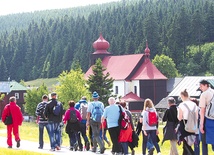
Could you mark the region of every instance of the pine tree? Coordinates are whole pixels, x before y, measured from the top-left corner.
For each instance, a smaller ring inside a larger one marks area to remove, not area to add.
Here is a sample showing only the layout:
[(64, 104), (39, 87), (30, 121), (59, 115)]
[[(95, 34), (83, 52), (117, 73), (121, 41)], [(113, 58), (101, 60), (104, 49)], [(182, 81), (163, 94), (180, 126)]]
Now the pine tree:
[(99, 100), (102, 101), (106, 106), (108, 103), (108, 98), (113, 95), (112, 94), (113, 90), (112, 91), (113, 83), (113, 78), (111, 78), (109, 72), (105, 73), (106, 69), (102, 64), (102, 63), (101, 59), (97, 59), (96, 63), (95, 64), (92, 69), (93, 70), (93, 74), (88, 76), (90, 77), (89, 78), (87, 82), (89, 86), (89, 90), (92, 94), (95, 90), (99, 95), (100, 97)]
[(7, 79), (9, 75), (8, 76), (8, 71), (5, 60), (3, 55), (2, 54), (0, 61), (0, 74), (1, 72), (0, 77), (1, 81), (7, 80)]

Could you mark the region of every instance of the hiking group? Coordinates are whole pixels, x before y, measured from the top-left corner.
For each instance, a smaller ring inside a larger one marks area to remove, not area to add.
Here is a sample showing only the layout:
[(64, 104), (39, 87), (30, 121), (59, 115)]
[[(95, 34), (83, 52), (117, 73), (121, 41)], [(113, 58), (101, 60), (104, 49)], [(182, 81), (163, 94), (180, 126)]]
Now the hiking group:
[[(89, 150), (103, 154), (106, 150), (105, 145), (105, 140), (109, 147), (112, 145), (111, 152), (114, 155), (125, 155), (129, 154), (129, 148), (131, 151), (131, 155), (135, 154), (134, 148), (138, 146), (138, 137), (142, 132), (142, 154), (146, 155), (146, 150), (148, 150), (148, 155), (153, 155), (155, 148), (158, 155), (162, 155), (159, 144), (158, 115), (153, 103), (151, 99), (145, 99), (142, 113), (138, 119), (138, 123), (135, 130), (135, 128), (132, 117), (132, 113), (127, 109), (126, 102), (117, 102), (113, 96), (108, 99), (108, 106), (104, 107), (104, 105), (99, 99), (99, 94), (93, 91), (92, 98), (94, 100), (88, 103), (86, 97), (83, 96), (80, 101), (76, 103), (71, 100), (68, 102), (69, 108), (65, 111), (63, 108), (63, 104), (58, 101), (56, 93), (51, 93), (51, 98), (48, 102), (48, 95), (42, 95), (42, 102), (37, 105), (36, 112), (39, 129), (39, 149), (43, 149), (44, 144), (43, 139), (44, 128), (46, 128), (48, 133), (51, 147), (50, 151), (60, 150), (62, 142), (62, 128), (66, 123), (65, 132), (68, 134), (71, 151), (78, 151)], [(177, 145), (181, 145), (183, 142), (183, 155), (200, 155), (200, 142), (202, 145), (202, 155), (208, 155), (208, 144), (212, 144), (212, 149), (214, 152), (214, 90), (210, 88), (210, 83), (206, 80), (200, 80), (200, 88), (201, 92), (200, 99), (190, 98), (190, 97), (186, 89), (180, 92), (180, 98), (182, 102), (180, 104), (176, 104), (176, 100), (172, 97), (167, 98), (168, 108), (164, 113), (162, 121), (167, 123), (163, 129), (163, 136), (162, 145), (166, 140), (170, 140), (170, 146), (169, 155), (178, 155)], [(9, 105), (6, 105), (3, 111), (2, 120), (7, 126), (7, 140), (8, 148), (12, 148), (12, 130), (18, 147), (20, 146), (19, 127), (23, 120), (20, 108), (16, 104), (16, 98), (11, 96)], [(105, 134), (106, 134), (107, 129), (110, 137), (110, 142), (108, 139)], [(194, 150), (192, 147), (194, 144)]]
[[(137, 127), (135, 128), (132, 117), (132, 113), (127, 109), (126, 102), (116, 102), (115, 97), (110, 97), (108, 100), (109, 105), (105, 107), (103, 103), (99, 100), (99, 94), (93, 91), (92, 98), (94, 100), (88, 103), (86, 98), (84, 97), (78, 102), (68, 101), (69, 109), (64, 113), (61, 105), (60, 117), (55, 115), (52, 108), (60, 103), (55, 99), (56, 93), (51, 93), (52, 99), (47, 103), (47, 100), (43, 100), (46, 104), (44, 114), (40, 117), (39, 122), (40, 135), (39, 138), (39, 148), (43, 148), (43, 138), (42, 136), (44, 127), (47, 128), (51, 144), (51, 150), (54, 151), (55, 149), (60, 150), (61, 140), (61, 130), (60, 123), (62, 119), (65, 125), (66, 123), (66, 133), (68, 134), (70, 141), (70, 150), (78, 151), (89, 150), (93, 152), (100, 152), (102, 155), (105, 151), (104, 141), (106, 141), (109, 146), (112, 144), (111, 153), (114, 155), (127, 155), (131, 150), (131, 155), (135, 154), (134, 148), (138, 146), (138, 137), (142, 132), (142, 154), (146, 155), (146, 150), (148, 150), (148, 155), (153, 155), (155, 148), (158, 155), (161, 154), (159, 143), (158, 116), (157, 112), (151, 99), (145, 99), (143, 109), (138, 121)], [(210, 88), (209, 82), (203, 79), (200, 83), (200, 88), (201, 92), (200, 99), (190, 98), (190, 97), (186, 89), (180, 92), (180, 98), (182, 102), (176, 105), (176, 101), (173, 97), (169, 97), (167, 101), (168, 105), (168, 109), (164, 113), (162, 121), (167, 123), (163, 129), (163, 135), (162, 145), (166, 140), (170, 140), (170, 146), (169, 155), (178, 155), (177, 145), (183, 144), (183, 155), (200, 155), (200, 141), (202, 144), (202, 155), (208, 155), (208, 151), (207, 144), (212, 144), (212, 149), (214, 149), (214, 141), (212, 140), (214, 137), (214, 109), (212, 105), (213, 103), (214, 90)], [(106, 130), (108, 130), (111, 142), (111, 144), (106, 136)], [(39, 103), (37, 107), (37, 112), (41, 108)], [(57, 117), (59, 119), (50, 119), (53, 117)], [(84, 140), (84, 144), (82, 144), (82, 139)], [(194, 150), (192, 147), (194, 144)]]
[[(102, 154), (105, 152), (105, 141), (110, 148), (112, 142), (112, 154), (128, 154), (128, 145), (131, 149), (134, 155), (134, 149), (137, 145), (135, 141), (135, 145), (132, 140), (133, 135), (134, 128), (131, 112), (126, 109), (126, 103), (121, 101), (120, 105), (116, 105), (116, 100), (111, 96), (108, 101), (110, 105), (105, 108), (103, 103), (99, 99), (99, 95), (97, 92), (93, 92), (92, 97), (93, 101), (88, 103), (86, 97), (83, 96), (80, 101), (76, 103), (71, 99), (68, 103), (69, 108), (65, 111), (62, 104), (57, 99), (57, 93), (51, 93), (51, 98), (48, 102), (48, 96), (43, 94), (42, 98), (42, 102), (37, 105), (36, 112), (37, 120), (39, 127), (39, 149), (43, 149), (44, 144), (43, 140), (44, 128), (46, 128), (49, 136), (51, 149), (49, 150), (52, 151), (61, 150), (62, 138), (61, 136), (62, 132), (62, 127), (64, 124), (66, 125), (65, 130), (69, 138), (70, 147), (68, 148), (72, 151), (77, 151), (90, 150), (95, 153), (98, 152)], [(106, 132), (108, 130), (110, 135), (111, 143), (106, 136)], [(126, 127), (122, 128), (122, 119), (126, 123)], [(138, 141), (138, 137), (135, 137), (136, 141)]]

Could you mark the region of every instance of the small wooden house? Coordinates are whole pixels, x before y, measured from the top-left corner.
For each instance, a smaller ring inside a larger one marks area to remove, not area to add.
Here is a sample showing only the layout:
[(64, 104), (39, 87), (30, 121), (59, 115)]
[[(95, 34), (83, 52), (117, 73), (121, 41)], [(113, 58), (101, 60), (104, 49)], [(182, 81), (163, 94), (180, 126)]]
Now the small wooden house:
[(17, 106), (18, 104), (21, 108), (23, 113), (24, 112), (23, 105), (25, 103), (24, 100), (24, 95), (26, 94), (27, 88), (15, 81), (1, 81), (0, 84), (0, 91), (1, 95), (4, 94), (4, 98), (0, 101), (0, 117), (1, 117), (3, 109), (4, 109), (5, 105), (9, 103), (9, 99), (11, 96), (15, 96), (17, 101)]

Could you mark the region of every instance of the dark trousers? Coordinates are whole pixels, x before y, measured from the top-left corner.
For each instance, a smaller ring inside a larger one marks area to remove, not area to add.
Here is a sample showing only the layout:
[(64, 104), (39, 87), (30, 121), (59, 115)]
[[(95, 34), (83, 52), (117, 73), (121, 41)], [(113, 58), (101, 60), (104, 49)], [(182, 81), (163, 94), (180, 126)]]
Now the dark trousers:
[(69, 136), (70, 148), (73, 148), (75, 144), (76, 145), (77, 144), (78, 134), (77, 132), (72, 132), (68, 134)]
[(193, 151), (192, 147), (187, 144), (186, 140), (183, 140), (183, 155), (194, 155), (194, 151)]
[(48, 123), (39, 123), (39, 147), (42, 148), (43, 148), (44, 143), (43, 138), (44, 133), (44, 129), (45, 127), (48, 132), (48, 126), (47, 128)]
[(194, 135), (196, 136), (195, 142), (194, 145), (194, 154), (196, 155), (200, 155), (200, 145), (199, 134)]
[(86, 124), (85, 123), (81, 123), (80, 125), (81, 129), (79, 133), (78, 131), (78, 144), (81, 150), (83, 148), (83, 144), (82, 143), (80, 135), (81, 136), (82, 136), (84, 140), (85, 144), (86, 147), (86, 143), (89, 142), (88, 139), (87, 135), (86, 134)]
[(112, 152), (116, 152), (117, 153), (121, 152), (121, 146), (119, 142), (118, 141), (119, 136), (120, 132), (120, 127), (119, 126), (117, 127), (108, 128), (109, 133), (112, 143)]

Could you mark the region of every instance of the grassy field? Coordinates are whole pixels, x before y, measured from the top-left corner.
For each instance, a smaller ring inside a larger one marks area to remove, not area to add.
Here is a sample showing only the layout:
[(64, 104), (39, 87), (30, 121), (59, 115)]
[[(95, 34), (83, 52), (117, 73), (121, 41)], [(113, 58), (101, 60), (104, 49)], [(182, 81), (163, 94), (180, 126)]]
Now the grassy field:
[(18, 150), (13, 149), (9, 149), (0, 147), (0, 151), (1, 149), (0, 154), (1, 155), (51, 155), (49, 154), (41, 153), (26, 151), (20, 150), (16, 149)]
[[(33, 141), (37, 142), (38, 140), (38, 125), (36, 123), (32, 123), (24, 122), (22, 126), (20, 128), (20, 135), (21, 139), (26, 140)], [(168, 154), (170, 146), (169, 147), (169, 142), (165, 142), (163, 146), (160, 146), (163, 155)], [(69, 139), (66, 133), (63, 130), (63, 146), (69, 146)], [(136, 150), (136, 154), (141, 154), (142, 150), (141, 145), (142, 147), (142, 138), (140, 135), (139, 146), (139, 147), (134, 150)], [(44, 141), (47, 143), (49, 143), (49, 139), (46, 131), (45, 129), (44, 137)], [(160, 126), (160, 134), (159, 136), (161, 140), (162, 138), (162, 126)], [(0, 129), (5, 129), (5, 125), (4, 127), (3, 123), (0, 123)], [(0, 133), (0, 136), (6, 136), (6, 134), (4, 133)], [(181, 154), (181, 147), (179, 147), (179, 151)], [(109, 139), (109, 136), (107, 132), (107, 136)], [(109, 148), (107, 147), (107, 149), (111, 149)]]
[(26, 86), (37, 87), (41, 86), (42, 83), (44, 83), (48, 88), (50, 91), (53, 87), (53, 85), (56, 85), (58, 81), (57, 82), (57, 78), (47, 78), (49, 79), (45, 78), (47, 79), (38, 79), (30, 81), (24, 82)]
[[(38, 140), (38, 126), (36, 123), (32, 123), (24, 122), (22, 126), (20, 128), (20, 135), (21, 139), (26, 140), (33, 141), (37, 142)], [(169, 141), (167, 141), (162, 145), (161, 146), (161, 142), (163, 138), (162, 129), (163, 129), (163, 125), (160, 125), (159, 130), (159, 137), (161, 141), (159, 143), (162, 154), (162, 155), (166, 155), (169, 154), (170, 146), (170, 145)], [(63, 131), (63, 146), (69, 146), (69, 139), (67, 135), (64, 131), (64, 128)], [(136, 154), (142, 154), (142, 136), (140, 135), (139, 145), (138, 148), (135, 148)], [(46, 131), (45, 129), (44, 137), (44, 141), (47, 143), (49, 143), (49, 139)], [(181, 146), (177, 146), (178, 148), (179, 154), (182, 154), (182, 144)], [(5, 127), (3, 123), (0, 123), (0, 130), (3, 129), (5, 129)], [(6, 136), (6, 133), (1, 133), (0, 131), (0, 136)], [(211, 152), (211, 148), (209, 145), (209, 154), (211, 154), (214, 152)], [(107, 133), (107, 137), (109, 138), (108, 131)], [(107, 147), (107, 149), (111, 149), (109, 148)], [(0, 155), (2, 155), (1, 152)], [(36, 153), (35, 155), (37, 155)], [(156, 151), (155, 152), (156, 154)], [(24, 152), (23, 153), (24, 155)]]

